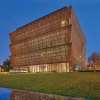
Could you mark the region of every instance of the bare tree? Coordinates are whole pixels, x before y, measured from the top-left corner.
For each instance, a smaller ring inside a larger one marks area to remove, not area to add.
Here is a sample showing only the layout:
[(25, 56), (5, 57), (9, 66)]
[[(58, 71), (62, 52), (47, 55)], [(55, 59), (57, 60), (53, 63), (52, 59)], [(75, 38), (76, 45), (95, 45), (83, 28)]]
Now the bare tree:
[(7, 59), (3, 62), (3, 65), (4, 71), (8, 71), (12, 68), (10, 64), (10, 61), (11, 60)]
[(100, 53), (94, 52), (93, 52), (91, 56), (88, 58), (89, 64), (89, 65), (93, 67), (94, 71), (96, 70), (96, 65), (100, 65)]

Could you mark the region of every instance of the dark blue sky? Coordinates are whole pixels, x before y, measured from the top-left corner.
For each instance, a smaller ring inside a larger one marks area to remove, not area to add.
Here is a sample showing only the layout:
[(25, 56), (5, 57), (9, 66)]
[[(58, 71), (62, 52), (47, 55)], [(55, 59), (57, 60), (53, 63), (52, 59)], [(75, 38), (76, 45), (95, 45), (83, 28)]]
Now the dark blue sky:
[(100, 52), (100, 45), (99, 47), (100, 41), (100, 0), (65, 0), (64, 4), (62, 1), (64, 0), (0, 0), (0, 64), (4, 60), (10, 55), (9, 44), (9, 32), (11, 32), (15, 30), (17, 28), (32, 21), (33, 20), (45, 15), (55, 10), (63, 7), (65, 2), (68, 5), (72, 5), (75, 10), (77, 16), (79, 20), (81, 26), (86, 36), (87, 42), (87, 56), (88, 56), (94, 51)]

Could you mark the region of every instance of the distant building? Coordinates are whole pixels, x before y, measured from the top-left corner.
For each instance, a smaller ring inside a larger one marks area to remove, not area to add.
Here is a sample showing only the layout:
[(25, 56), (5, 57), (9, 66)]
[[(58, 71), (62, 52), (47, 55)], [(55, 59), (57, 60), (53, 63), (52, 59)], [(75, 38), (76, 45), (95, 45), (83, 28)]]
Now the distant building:
[(58, 10), (51, 13), (46, 16), (40, 18), (18, 29), (10, 34), (11, 44), (10, 46), (11, 50), (11, 64), (15, 70), (27, 70), (33, 72), (71, 72), (78, 68), (79, 69), (84, 69), (85, 65), (85, 55), (86, 51), (85, 44), (85, 37), (81, 29), (72, 7), (65, 7), (63, 8)]
[(1, 71), (1, 65), (0, 67), (0, 73)]
[(98, 71), (100, 71), (100, 62), (99, 62), (95, 64), (94, 65), (94, 69)]
[(100, 54), (98, 54), (95, 58), (94, 69), (98, 71), (100, 71)]
[(4, 71), (3, 70), (3, 66), (1, 64), (0, 66), (0, 72)]

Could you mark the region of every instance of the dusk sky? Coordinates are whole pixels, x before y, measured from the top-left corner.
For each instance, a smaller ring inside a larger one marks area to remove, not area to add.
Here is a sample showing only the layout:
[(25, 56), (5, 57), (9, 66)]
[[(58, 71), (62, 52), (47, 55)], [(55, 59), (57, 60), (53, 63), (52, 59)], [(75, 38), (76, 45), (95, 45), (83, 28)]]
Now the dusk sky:
[(17, 29), (15, 28), (21, 27), (21, 26), (26, 24), (42, 16), (47, 15), (47, 14), (56, 10), (63, 7), (65, 4), (69, 6), (69, 5), (73, 5), (72, 6), (75, 11), (82, 29), (83, 29), (84, 32), (86, 36), (87, 42), (87, 46), (86, 44), (87, 50), (87, 57), (93, 52), (95, 51), (100, 52), (100, 0), (65, 0), (65, 2), (61, 2), (64, 0), (0, 0), (0, 63), (2, 63), (10, 54), (9, 43), (10, 45), (9, 38), (9, 33), (15, 30)]

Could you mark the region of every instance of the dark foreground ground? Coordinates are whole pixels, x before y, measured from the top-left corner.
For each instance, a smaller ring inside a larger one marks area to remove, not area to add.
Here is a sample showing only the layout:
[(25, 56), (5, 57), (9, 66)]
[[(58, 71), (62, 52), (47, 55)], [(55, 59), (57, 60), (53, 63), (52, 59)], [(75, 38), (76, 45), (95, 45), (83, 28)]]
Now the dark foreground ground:
[(0, 74), (0, 87), (3, 87), (15, 89), (27, 90), (30, 91), (46, 93), (62, 95), (67, 96), (82, 97), (89, 98), (93, 100), (100, 100), (100, 73), (94, 72), (82, 72), (78, 73), (78, 72), (76, 73), (44, 73), (28, 74), (14, 74), (8, 73), (4, 74)]

